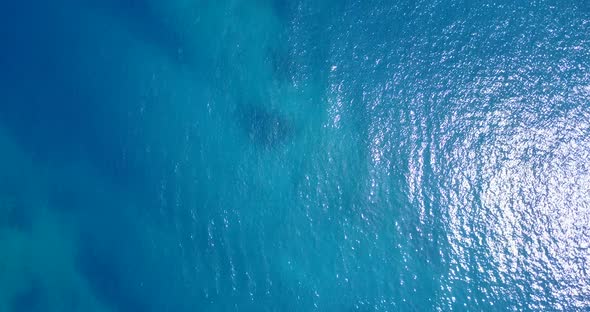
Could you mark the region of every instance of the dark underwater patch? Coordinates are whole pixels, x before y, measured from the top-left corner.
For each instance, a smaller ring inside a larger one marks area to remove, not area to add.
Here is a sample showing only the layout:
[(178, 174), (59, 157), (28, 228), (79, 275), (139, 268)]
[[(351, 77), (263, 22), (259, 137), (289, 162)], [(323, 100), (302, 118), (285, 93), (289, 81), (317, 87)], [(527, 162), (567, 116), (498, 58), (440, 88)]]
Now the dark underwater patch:
[[(77, 260), (78, 270), (89, 284), (91, 289), (98, 299), (102, 301), (105, 305), (112, 308), (116, 311), (137, 312), (143, 312), (150, 311), (148, 304), (139, 300), (134, 294), (135, 292), (128, 289), (131, 285), (124, 277), (129, 274), (125, 270), (133, 270), (133, 268), (127, 268), (121, 263), (116, 263), (119, 257), (115, 248), (110, 249), (111, 253), (105, 252), (104, 248), (97, 247), (97, 243), (86, 239)], [(149, 300), (147, 297), (142, 300)]]
[(294, 136), (294, 126), (286, 117), (277, 112), (257, 106), (253, 105), (242, 108), (239, 118), (241, 126), (248, 137), (253, 143), (265, 148), (272, 148), (285, 143)]
[(33, 212), (29, 208), (24, 205), (20, 204), (15, 206), (12, 210), (9, 215), (9, 221), (11, 226), (21, 231), (29, 232), (32, 228), (33, 220), (32, 222), (33, 216), (32, 217)]
[(9, 193), (2, 193), (0, 196), (0, 226), (10, 227), (22, 231), (31, 231), (33, 221), (32, 221), (34, 212), (31, 210), (32, 208), (27, 206), (19, 197)]
[(37, 279), (33, 279), (27, 289), (13, 297), (10, 303), (11, 312), (36, 312), (47, 311), (45, 296), (45, 291), (41, 282)]

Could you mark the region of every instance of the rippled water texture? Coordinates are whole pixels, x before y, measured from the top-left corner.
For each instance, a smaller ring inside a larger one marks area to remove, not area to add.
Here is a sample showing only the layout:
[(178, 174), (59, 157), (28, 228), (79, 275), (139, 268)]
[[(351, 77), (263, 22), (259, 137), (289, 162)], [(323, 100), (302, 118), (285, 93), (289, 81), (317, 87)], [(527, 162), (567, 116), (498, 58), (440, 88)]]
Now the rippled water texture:
[(4, 0), (0, 8), (0, 312), (71, 311), (131, 312), (250, 311), (590, 311), (590, 7), (588, 0), (472, 1), (253, 0), (249, 1), (148, 0), (58, 1), (30, 4)]

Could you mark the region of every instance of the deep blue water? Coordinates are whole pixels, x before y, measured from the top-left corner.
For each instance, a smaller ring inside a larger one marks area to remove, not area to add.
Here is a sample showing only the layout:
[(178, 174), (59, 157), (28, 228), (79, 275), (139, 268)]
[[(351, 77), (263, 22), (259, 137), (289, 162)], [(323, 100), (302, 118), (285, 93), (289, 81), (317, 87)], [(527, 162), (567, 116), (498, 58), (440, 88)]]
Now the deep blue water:
[(0, 312), (51, 311), (179, 311), (590, 311), (590, 4), (589, 0), (471, 1), (253, 0), (249, 1), (59, 0), (50, 3), (0, 2)]

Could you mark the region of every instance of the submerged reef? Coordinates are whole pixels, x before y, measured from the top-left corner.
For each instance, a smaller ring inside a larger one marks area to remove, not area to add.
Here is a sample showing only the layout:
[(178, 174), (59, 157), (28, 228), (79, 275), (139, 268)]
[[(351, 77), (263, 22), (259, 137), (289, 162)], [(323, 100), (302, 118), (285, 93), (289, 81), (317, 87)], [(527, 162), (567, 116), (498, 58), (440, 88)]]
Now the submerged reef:
[(272, 148), (287, 141), (293, 137), (295, 132), (295, 127), (287, 118), (278, 112), (255, 105), (248, 105), (239, 111), (239, 119), (242, 128), (252, 142), (264, 148)]

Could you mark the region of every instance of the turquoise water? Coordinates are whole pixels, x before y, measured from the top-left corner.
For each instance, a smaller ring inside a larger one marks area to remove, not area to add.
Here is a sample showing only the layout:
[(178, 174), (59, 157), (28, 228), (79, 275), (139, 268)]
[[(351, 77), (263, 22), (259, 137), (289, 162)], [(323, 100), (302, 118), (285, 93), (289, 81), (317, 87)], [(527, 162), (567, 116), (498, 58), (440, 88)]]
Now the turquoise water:
[(298, 0), (204, 1), (60, 0), (47, 4), (0, 3), (0, 312), (69, 311), (125, 312), (181, 311), (589, 311), (590, 305), (590, 4), (587, 0), (479, 1), (418, 1)]

